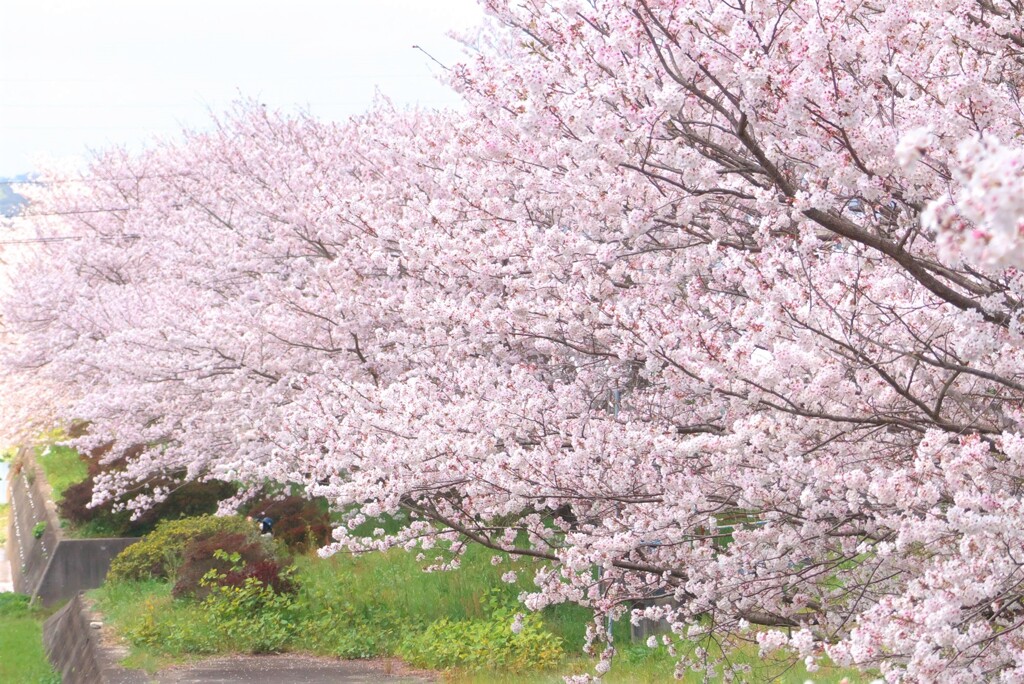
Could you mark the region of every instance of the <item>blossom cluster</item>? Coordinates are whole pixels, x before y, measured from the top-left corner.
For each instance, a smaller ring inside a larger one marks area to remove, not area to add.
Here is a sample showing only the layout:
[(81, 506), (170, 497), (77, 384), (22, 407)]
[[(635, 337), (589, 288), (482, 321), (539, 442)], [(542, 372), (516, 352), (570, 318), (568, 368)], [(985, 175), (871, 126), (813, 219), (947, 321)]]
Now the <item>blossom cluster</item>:
[[(19, 415), (4, 408), (7, 425), (27, 416), (88, 422), (83, 443), (152, 446), (97, 487), (97, 497), (123, 497), (130, 508), (137, 483), (169, 471), (259, 485), (270, 480), (324, 496), (350, 515), (325, 552), (406, 547), (432, 568), (454, 568), (467, 541), (537, 560), (527, 610), (570, 601), (596, 609), (589, 645), (611, 640), (603, 617), (665, 619), (674, 633), (663, 641), (685, 671), (720, 672), (713, 645), (723, 639), (790, 655), (813, 669), (822, 659), (881, 673), (888, 681), (961, 682), (1024, 680), (1024, 361), (1020, 256), (1024, 65), (1021, 5), (1003, 0), (712, 2), (667, 0), (484, 0), (491, 19), (449, 78), (466, 103), (461, 112), (398, 111), (385, 101), (345, 123), (286, 116), (247, 102), (220, 116), (213, 128), (137, 152), (103, 152), (84, 175), (56, 174), (31, 189), (31, 209), (10, 228), (38, 241), (6, 259), (2, 304), (4, 383), (19, 393)], [(412, 522), (397, 533), (353, 534), (365, 521), (400, 513)]]

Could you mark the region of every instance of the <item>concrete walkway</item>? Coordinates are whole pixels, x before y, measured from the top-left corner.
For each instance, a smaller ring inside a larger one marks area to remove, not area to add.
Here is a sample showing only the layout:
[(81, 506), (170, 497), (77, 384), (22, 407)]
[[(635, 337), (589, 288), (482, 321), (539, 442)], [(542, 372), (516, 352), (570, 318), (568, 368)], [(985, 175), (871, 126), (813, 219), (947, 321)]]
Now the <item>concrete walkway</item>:
[(157, 673), (154, 680), (157, 684), (369, 684), (374, 683), (397, 684), (421, 684), (432, 680), (407, 675), (396, 674), (392, 671), (401, 666), (391, 661), (347, 661), (288, 654), (290, 655), (214, 658), (194, 665), (171, 668)]

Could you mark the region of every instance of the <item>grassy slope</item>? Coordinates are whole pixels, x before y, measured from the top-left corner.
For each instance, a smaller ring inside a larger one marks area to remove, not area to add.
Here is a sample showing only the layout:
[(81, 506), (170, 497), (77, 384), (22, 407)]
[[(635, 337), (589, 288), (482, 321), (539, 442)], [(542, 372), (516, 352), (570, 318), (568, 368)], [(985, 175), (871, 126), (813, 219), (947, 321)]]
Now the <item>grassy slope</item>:
[[(69, 447), (57, 445), (52, 442), (62, 437), (59, 432), (56, 437), (48, 438), (48, 442), (36, 447), (36, 459), (42, 468), (51, 487), (55, 504), (60, 502), (66, 489), (71, 486), (88, 479), (88, 465), (80, 456), (77, 451)], [(61, 520), (62, 528), (67, 536), (74, 538), (116, 537), (120, 535), (117, 523), (112, 523), (103, 517), (80, 525), (74, 525), (65, 520)]]
[[(325, 560), (301, 557), (298, 562), (303, 589), (299, 599), (300, 638), (290, 645), (292, 649), (348, 657), (369, 657), (394, 654), (408, 635), (420, 632), (438, 618), (458, 620), (485, 618), (484, 596), (496, 589), (512, 597), (529, 586), (503, 585), (498, 577), (510, 568), (507, 562), (495, 568), (490, 564), (491, 552), (481, 548), (470, 548), (458, 573), (422, 573), (412, 555), (397, 550), (384, 554), (375, 553), (355, 558), (341, 555)], [(168, 585), (161, 582), (111, 584), (93, 593), (110, 622), (122, 630), (137, 630), (144, 619), (176, 625), (173, 638), (161, 642), (160, 650), (136, 648), (128, 664), (151, 669), (188, 657), (188, 650), (198, 645), (207, 653), (218, 652), (223, 641), (214, 634), (197, 633), (211, 629), (198, 605), (171, 599)], [(544, 612), (545, 627), (562, 639), (566, 656), (556, 671), (518, 674), (452, 672), (448, 679), (464, 683), (559, 682), (563, 674), (589, 672), (594, 663), (581, 656), (583, 634), (590, 614), (579, 606), (559, 606)], [(643, 645), (628, 645), (628, 624), (619, 624), (616, 630), (620, 653), (606, 682), (660, 682), (672, 680), (674, 661), (662, 648), (652, 651)], [(853, 672), (825, 668), (811, 675), (801, 666), (787, 669), (785, 664), (759, 661), (755, 649), (742, 648), (734, 659), (750, 664), (757, 674), (757, 680), (798, 684), (811, 679), (820, 684), (839, 681), (845, 675), (853, 683), (862, 679)], [(701, 681), (695, 672), (686, 681)], [(523, 561), (520, 570), (530, 567)]]
[(88, 466), (75, 450), (69, 447), (52, 444), (48, 444), (36, 448), (36, 458), (43, 469), (47, 480), (51, 487), (55, 503), (61, 501), (64, 492), (69, 486), (85, 480), (88, 476)]

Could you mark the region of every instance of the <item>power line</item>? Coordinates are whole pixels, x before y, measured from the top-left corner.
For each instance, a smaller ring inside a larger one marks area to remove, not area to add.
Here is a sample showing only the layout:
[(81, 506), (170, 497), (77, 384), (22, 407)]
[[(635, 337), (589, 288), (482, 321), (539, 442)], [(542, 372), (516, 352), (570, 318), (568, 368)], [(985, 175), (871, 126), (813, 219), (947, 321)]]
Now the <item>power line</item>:
[(43, 238), (28, 238), (20, 240), (0, 240), (0, 245), (38, 244), (45, 243), (84, 240), (112, 241), (121, 240), (133, 241), (142, 238), (137, 234), (129, 234), (120, 236), (66, 236)]
[(160, 174), (145, 176), (102, 178), (63, 179), (53, 180), (0, 180), (0, 185), (14, 186), (15, 185), (26, 185), (49, 186), (79, 183), (96, 183), (122, 181), (136, 181), (160, 179), (187, 178), (196, 178), (196, 176), (185, 173), (177, 174)]
[(45, 212), (18, 214), (10, 218), (31, 218), (53, 216), (73, 216), (87, 214), (122, 212), (130, 211), (130, 208), (112, 208), (108, 209), (87, 209), (73, 211), (59, 212)]

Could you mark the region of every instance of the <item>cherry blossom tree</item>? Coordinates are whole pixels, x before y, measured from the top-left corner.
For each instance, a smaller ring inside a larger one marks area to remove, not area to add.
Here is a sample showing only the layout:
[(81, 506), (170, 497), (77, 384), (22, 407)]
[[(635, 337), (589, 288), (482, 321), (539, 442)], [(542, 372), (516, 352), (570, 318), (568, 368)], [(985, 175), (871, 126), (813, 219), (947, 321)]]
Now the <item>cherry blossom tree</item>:
[[(35, 413), (89, 421), (91, 440), (154, 445), (104, 492), (118, 496), (152, 475), (185, 468), (190, 476), (299, 485), (353, 513), (326, 552), (407, 546), (428, 564), (453, 568), (468, 541), (538, 561), (528, 609), (571, 600), (597, 609), (591, 644), (610, 643), (601, 615), (668, 617), (674, 634), (701, 647), (680, 657), (679, 672), (734, 667), (716, 645), (746, 641), (803, 658), (879, 670), (891, 681), (1016, 681), (1024, 677), (1024, 460), (1021, 325), (1024, 150), (1024, 7), (1000, 0), (932, 2), (552, 0), (521, 3), (487, 0), (490, 22), (449, 77), (467, 103), (463, 113), (399, 112), (383, 101), (365, 115), (339, 125), (279, 116), (251, 102), (222, 117), (214, 129), (134, 155), (114, 151), (98, 158), (84, 178), (51, 178), (18, 226), (43, 241), (13, 271), (3, 311), (10, 367), (49, 387)], [(405, 530), (366, 539), (348, 532), (368, 519), (401, 511), (413, 516)], [(605, 672), (615, 648), (608, 646), (597, 669)]]

